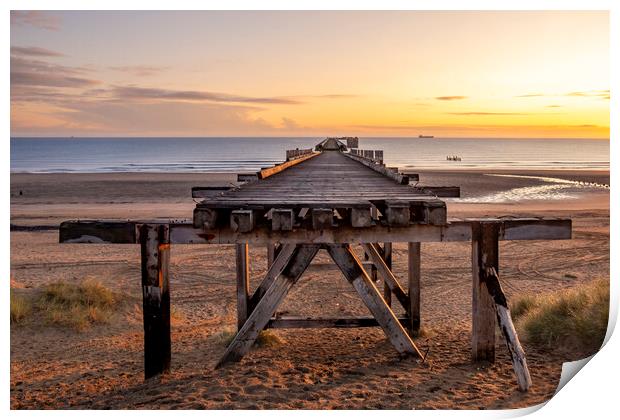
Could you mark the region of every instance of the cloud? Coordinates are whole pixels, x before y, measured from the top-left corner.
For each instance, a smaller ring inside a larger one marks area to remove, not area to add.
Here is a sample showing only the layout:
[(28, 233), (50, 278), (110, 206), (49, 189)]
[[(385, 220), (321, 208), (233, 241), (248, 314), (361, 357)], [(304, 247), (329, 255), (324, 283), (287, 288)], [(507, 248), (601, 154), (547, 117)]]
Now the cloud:
[(142, 77), (146, 76), (150, 76), (161, 72), (169, 68), (167, 67), (154, 66), (142, 65), (135, 65), (131, 66), (117, 66), (109, 67), (109, 69), (116, 71), (127, 73)]
[(227, 103), (246, 103), (269, 104), (279, 104), (294, 105), (303, 103), (297, 100), (281, 97), (251, 97), (222, 93), (192, 90), (172, 90), (156, 88), (148, 88), (133, 86), (114, 86), (111, 92), (119, 99), (147, 100), (152, 99), (184, 101), (203, 101)]
[(301, 126), (294, 120), (290, 118), (284, 117), (282, 117), (282, 124), (283, 128), (292, 130), (296, 130), (301, 128)]
[(14, 10), (10, 12), (10, 17), (11, 25), (21, 26), (30, 25), (42, 29), (56, 31), (60, 29), (61, 21), (59, 17), (40, 11), (16, 11)]
[(83, 76), (91, 71), (83, 67), (65, 66), (45, 61), (12, 55), (10, 59), (10, 66), (11, 72), (50, 73), (77, 76)]
[(475, 112), (449, 112), (446, 114), (455, 115), (477, 116), (483, 116), (504, 115), (532, 115), (528, 113), (512, 112), (479, 112), (473, 111)]
[(593, 90), (591, 91), (582, 91), (570, 92), (566, 94), (565, 95), (565, 96), (576, 97), (596, 97), (604, 99), (610, 99), (610, 90)]
[(10, 77), (11, 86), (16, 85), (38, 86), (59, 87), (69, 87), (73, 88), (82, 87), (86, 87), (98, 84), (100, 81), (89, 79), (64, 75), (47, 74), (32, 72), (17, 72), (11, 72)]
[(11, 56), (10, 80), (11, 88), (18, 86), (68, 87), (72, 88), (83, 87), (89, 87), (100, 83), (99, 81), (87, 77), (88, 70), (80, 67), (74, 67), (64, 66), (39, 60), (16, 56)]
[(543, 97), (588, 97), (606, 99), (610, 99), (610, 90), (592, 90), (588, 91), (575, 91), (566, 93), (556, 94), (536, 93), (520, 95), (514, 96), (518, 98)]
[(321, 95), (317, 95), (309, 96), (315, 98), (336, 99), (343, 99), (356, 98), (360, 96), (361, 95), (351, 94), (325, 94)]
[(48, 57), (61, 57), (65, 55), (58, 52), (43, 48), (35, 47), (23, 47), (11, 46), (11, 55), (27, 56)]
[(467, 96), (439, 96), (434, 98), (437, 100), (447, 101), (458, 100), (462, 100), (467, 98)]
[[(55, 129), (56, 132), (73, 135), (97, 133), (119, 135), (152, 135), (163, 136), (170, 135), (193, 136), (218, 135), (255, 135), (256, 133), (277, 132), (277, 128), (254, 116), (254, 111), (252, 107), (222, 104), (187, 102), (168, 102), (140, 103), (76, 100), (67, 104), (65, 108), (49, 114), (57, 120), (62, 122), (64, 129)], [(28, 125), (12, 127), (15, 132), (33, 130), (32, 120)]]

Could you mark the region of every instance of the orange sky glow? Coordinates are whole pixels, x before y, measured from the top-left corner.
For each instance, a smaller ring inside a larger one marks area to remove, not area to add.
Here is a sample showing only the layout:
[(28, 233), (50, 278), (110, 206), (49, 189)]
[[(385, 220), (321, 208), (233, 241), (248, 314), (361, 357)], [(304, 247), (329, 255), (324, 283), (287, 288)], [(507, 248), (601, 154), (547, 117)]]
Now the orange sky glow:
[(11, 136), (311, 136), (328, 135), (401, 136), (434, 135), (438, 137), (609, 138), (609, 17), (607, 12), (354, 12), (41, 12), (11, 12)]

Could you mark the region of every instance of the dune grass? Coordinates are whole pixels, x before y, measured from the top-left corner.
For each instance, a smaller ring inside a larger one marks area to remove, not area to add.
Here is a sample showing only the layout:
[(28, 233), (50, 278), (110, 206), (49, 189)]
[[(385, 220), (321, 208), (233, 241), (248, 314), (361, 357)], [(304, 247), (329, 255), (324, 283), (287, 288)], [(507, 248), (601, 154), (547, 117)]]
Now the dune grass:
[(117, 299), (113, 293), (99, 282), (90, 280), (86, 280), (77, 285), (62, 282), (54, 283), (45, 286), (41, 295), (36, 303), (37, 309), (42, 312), (46, 320), (52, 324), (69, 327), (77, 331), (83, 331), (95, 324), (107, 323), (112, 315)]
[(587, 284), (556, 293), (537, 295), (529, 295), (516, 299), (510, 309), (521, 337), (528, 342), (548, 347), (560, 346), (573, 347), (593, 353), (599, 350), (603, 342), (607, 329), (609, 314), (609, 282), (605, 280), (597, 280)]
[[(262, 330), (253, 346), (260, 348), (267, 347), (274, 347), (284, 343), (284, 340), (281, 338), (274, 332), (270, 330)], [(237, 332), (235, 329), (227, 328), (222, 330), (215, 334), (215, 339), (218, 344), (227, 347), (231, 343), (235, 336)]]
[(11, 287), (10, 294), (10, 320), (11, 324), (20, 324), (29, 316), (32, 311), (32, 305), (30, 301), (24, 296), (16, 294)]

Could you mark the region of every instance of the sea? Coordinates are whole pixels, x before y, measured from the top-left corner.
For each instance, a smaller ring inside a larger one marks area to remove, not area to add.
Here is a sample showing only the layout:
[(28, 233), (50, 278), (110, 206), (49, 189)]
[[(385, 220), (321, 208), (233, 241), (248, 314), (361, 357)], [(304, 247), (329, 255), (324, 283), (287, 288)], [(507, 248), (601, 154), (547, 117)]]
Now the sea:
[[(104, 138), (35, 138), (15, 137), (10, 140), (11, 173), (85, 173), (120, 172), (201, 172), (222, 173), (249, 172), (284, 161), (286, 149), (310, 148), (321, 141), (323, 137), (263, 137), (147, 138), (143, 137), (121, 138), (116, 137)], [(359, 139), (359, 149), (378, 149), (384, 151), (384, 162), (389, 166), (397, 166), (404, 169), (555, 169), (586, 170), (609, 169), (610, 164), (609, 139), (513, 139), (471, 138), (397, 138), (365, 137)], [(459, 161), (447, 160), (447, 156), (459, 156)]]

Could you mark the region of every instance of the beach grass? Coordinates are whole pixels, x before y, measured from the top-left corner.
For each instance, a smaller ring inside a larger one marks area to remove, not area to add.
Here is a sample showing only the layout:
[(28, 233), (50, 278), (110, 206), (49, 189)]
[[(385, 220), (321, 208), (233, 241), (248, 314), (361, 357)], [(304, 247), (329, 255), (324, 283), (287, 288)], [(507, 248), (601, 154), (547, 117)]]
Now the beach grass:
[(103, 324), (108, 323), (118, 299), (110, 290), (97, 281), (86, 280), (77, 285), (60, 282), (50, 284), (45, 286), (41, 295), (36, 303), (37, 309), (41, 311), (48, 322), (52, 324), (69, 327), (77, 331), (83, 331), (95, 324)]
[(32, 305), (29, 299), (24, 296), (16, 294), (11, 287), (10, 294), (10, 320), (11, 324), (18, 324), (22, 322), (29, 316), (32, 311)]
[[(275, 347), (279, 345), (284, 344), (284, 340), (280, 337), (274, 332), (270, 330), (264, 330), (259, 333), (254, 346), (259, 348), (268, 347)], [(235, 336), (237, 332), (235, 329), (229, 328), (225, 328), (214, 335), (216, 342), (220, 345), (227, 347), (231, 343)]]
[(603, 342), (607, 329), (609, 314), (609, 281), (601, 279), (576, 287), (559, 292), (537, 295), (527, 295), (516, 299), (511, 310), (521, 337), (527, 342), (548, 347), (562, 346), (575, 347), (593, 353), (599, 350)]

